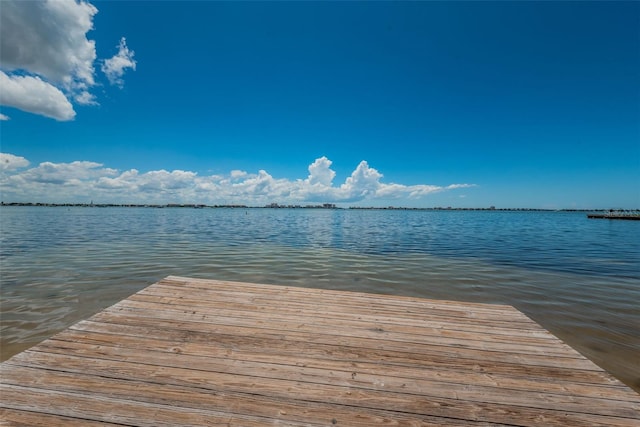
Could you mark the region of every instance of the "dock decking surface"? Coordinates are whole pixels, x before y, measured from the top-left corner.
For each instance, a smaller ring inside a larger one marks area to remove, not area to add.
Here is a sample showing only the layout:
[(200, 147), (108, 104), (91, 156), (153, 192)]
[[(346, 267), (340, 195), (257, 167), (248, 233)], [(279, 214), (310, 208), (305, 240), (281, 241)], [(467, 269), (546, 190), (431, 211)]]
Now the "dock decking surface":
[(84, 426), (375, 426), (481, 425), (564, 426), (640, 426), (640, 396), (512, 307), (370, 294), (172, 277), (167, 278), (0, 364), (0, 425)]

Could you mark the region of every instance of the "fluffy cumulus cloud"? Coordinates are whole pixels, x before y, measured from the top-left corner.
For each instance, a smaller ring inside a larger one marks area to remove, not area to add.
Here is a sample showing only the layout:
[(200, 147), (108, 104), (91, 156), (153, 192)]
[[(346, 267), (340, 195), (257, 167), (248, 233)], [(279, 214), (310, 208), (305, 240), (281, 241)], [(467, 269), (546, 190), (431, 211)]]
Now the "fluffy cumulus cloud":
[(37, 77), (25, 76), (9, 76), (0, 70), (0, 86), (2, 89), (0, 92), (0, 104), (63, 121), (70, 120), (74, 118), (76, 114), (72, 105), (61, 90)]
[(0, 171), (12, 171), (21, 168), (27, 167), (30, 163), (26, 158), (6, 153), (0, 153)]
[(75, 161), (71, 163), (59, 163), (45, 162), (20, 174), (20, 177), (27, 182), (32, 182), (44, 184), (65, 185), (90, 183), (92, 181), (106, 175), (114, 175), (118, 172), (113, 169), (103, 168), (102, 164), (86, 161)]
[(221, 175), (201, 176), (194, 172), (178, 170), (170, 171), (162, 170), (142, 172), (135, 169), (120, 171), (91, 161), (76, 161), (69, 163), (44, 162), (31, 168), (28, 159), (8, 153), (0, 153), (0, 191), (5, 202), (46, 202), (53, 203), (98, 201), (104, 203), (186, 203), (263, 205), (274, 202), (282, 204), (331, 203), (338, 204), (395, 200), (419, 199), (434, 193), (472, 187), (472, 184), (453, 184), (445, 186), (429, 185), (406, 185), (383, 182), (381, 173), (362, 161), (342, 184), (334, 186), (335, 173), (330, 167), (332, 162), (325, 157), (317, 158), (309, 167), (309, 176), (305, 179), (276, 178), (264, 170), (253, 173), (237, 170)]
[(133, 58), (135, 53), (129, 49), (126, 44), (126, 39), (122, 37), (119, 45), (117, 54), (112, 57), (112, 58), (105, 60), (101, 68), (110, 82), (111, 83), (122, 87), (124, 83), (122, 78), (127, 68), (135, 70), (136, 66), (136, 62)]
[[(54, 0), (34, 1), (4, 0), (1, 5), (0, 22), (0, 82), (3, 89), (0, 93), (0, 104), (63, 121), (75, 118), (73, 103), (84, 105), (97, 105), (96, 97), (89, 90), (96, 85), (94, 64), (97, 58), (95, 42), (87, 38), (87, 33), (93, 29), (93, 19), (98, 11), (96, 7), (86, 1), (74, 0)], [(128, 50), (123, 38), (120, 46), (124, 46), (124, 53), (118, 52), (114, 58), (107, 60), (119, 64), (119, 56), (125, 56), (129, 64), (112, 67), (119, 74), (115, 84), (122, 85), (122, 74), (125, 68), (136, 68), (132, 52)], [(106, 73), (110, 81), (114, 75)]]
[(333, 180), (335, 176), (335, 172), (330, 169), (332, 162), (324, 156), (317, 159), (308, 167), (309, 175), (307, 181), (310, 185), (331, 186)]

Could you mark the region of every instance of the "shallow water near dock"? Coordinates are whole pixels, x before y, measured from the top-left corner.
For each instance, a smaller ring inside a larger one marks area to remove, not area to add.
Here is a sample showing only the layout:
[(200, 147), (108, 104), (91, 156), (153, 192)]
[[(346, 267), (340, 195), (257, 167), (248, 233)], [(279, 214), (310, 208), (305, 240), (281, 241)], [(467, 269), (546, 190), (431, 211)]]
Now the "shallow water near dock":
[(581, 212), (430, 211), (398, 210), (252, 209), (1, 207), (0, 212), (0, 345), (2, 361), (168, 275), (177, 275), (249, 282), (360, 291), (441, 299), (512, 305), (630, 386), (640, 392), (640, 222), (590, 220)]

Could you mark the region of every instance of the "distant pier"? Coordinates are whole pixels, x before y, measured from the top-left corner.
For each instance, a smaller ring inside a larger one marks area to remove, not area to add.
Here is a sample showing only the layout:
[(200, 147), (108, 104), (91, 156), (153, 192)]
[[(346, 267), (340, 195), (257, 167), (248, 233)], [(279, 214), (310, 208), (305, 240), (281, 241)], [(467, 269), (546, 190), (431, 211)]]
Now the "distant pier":
[(384, 295), (174, 277), (170, 276), (0, 364), (0, 425), (93, 426), (370, 426), (381, 425), (410, 426), (488, 426), (640, 426), (640, 396), (511, 306), (442, 301)]
[(640, 211), (611, 210), (611, 211), (595, 213), (588, 214), (587, 217), (591, 219), (599, 219), (622, 220), (640, 220)]

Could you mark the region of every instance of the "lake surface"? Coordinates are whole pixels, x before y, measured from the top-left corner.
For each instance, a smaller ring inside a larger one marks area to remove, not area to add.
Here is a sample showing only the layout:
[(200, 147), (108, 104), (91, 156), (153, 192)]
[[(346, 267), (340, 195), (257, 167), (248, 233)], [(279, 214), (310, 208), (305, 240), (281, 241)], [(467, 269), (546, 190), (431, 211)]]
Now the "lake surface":
[(283, 209), (251, 209), (0, 207), (0, 345), (2, 361), (168, 275), (360, 291), (443, 299), (513, 305), (631, 387), (640, 392), (640, 221), (588, 220), (585, 213), (565, 212), (442, 211)]

